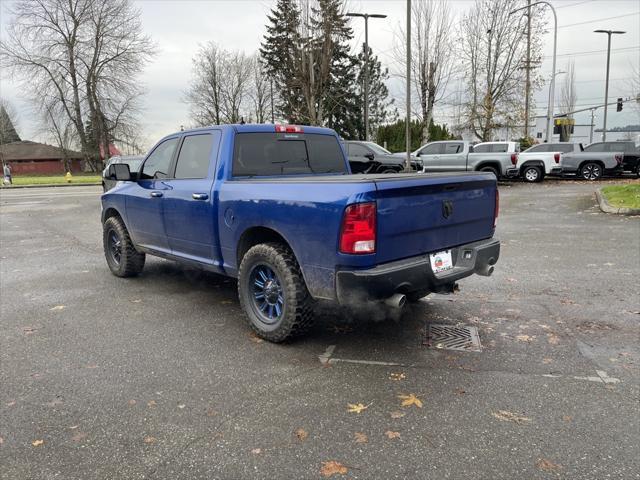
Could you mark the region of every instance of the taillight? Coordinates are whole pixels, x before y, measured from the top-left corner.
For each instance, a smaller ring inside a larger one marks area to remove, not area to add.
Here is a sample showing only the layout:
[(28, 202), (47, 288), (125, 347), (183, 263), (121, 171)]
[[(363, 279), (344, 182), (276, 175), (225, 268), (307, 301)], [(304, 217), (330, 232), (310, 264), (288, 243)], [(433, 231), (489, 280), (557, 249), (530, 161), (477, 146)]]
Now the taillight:
[(495, 229), (497, 225), (497, 221), (499, 213), (499, 192), (497, 188), (496, 187), (495, 200), (494, 220), (493, 228)]
[(554, 159), (555, 163), (559, 163), (560, 161), (560, 153), (555, 153), (554, 155)]
[(513, 166), (517, 165), (518, 157), (519, 156), (515, 153), (512, 153), (511, 156), (511, 162)]
[(302, 127), (297, 125), (275, 125), (275, 129), (276, 133), (304, 133)]
[(376, 202), (368, 202), (349, 205), (345, 208), (340, 236), (340, 253), (353, 254), (366, 254), (375, 253), (376, 249)]

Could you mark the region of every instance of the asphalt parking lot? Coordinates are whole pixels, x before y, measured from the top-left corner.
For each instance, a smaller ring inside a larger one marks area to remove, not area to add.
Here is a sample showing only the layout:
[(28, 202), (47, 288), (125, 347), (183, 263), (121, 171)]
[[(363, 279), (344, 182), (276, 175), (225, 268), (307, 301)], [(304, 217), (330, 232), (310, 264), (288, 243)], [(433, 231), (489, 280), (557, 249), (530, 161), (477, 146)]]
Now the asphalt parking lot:
[[(513, 479), (518, 478), (640, 479), (640, 218), (605, 215), (596, 208), (593, 182), (547, 181), (533, 185), (518, 183), (501, 186), (501, 213), (497, 234), (504, 243), (494, 276), (462, 280), (460, 293), (449, 296), (434, 295), (405, 310), (398, 319), (366, 314), (354, 316), (329, 305), (319, 305), (317, 326), (304, 338), (286, 345), (272, 345), (251, 335), (239, 308), (234, 281), (150, 257), (140, 278), (124, 280), (110, 275), (102, 253), (98, 187), (19, 189), (0, 192), (1, 317), (0, 331), (0, 479), (168, 479), (319, 478), (336, 470), (335, 478)], [(423, 345), (426, 327), (435, 324), (476, 326), (482, 345), (482, 352), (433, 349)]]

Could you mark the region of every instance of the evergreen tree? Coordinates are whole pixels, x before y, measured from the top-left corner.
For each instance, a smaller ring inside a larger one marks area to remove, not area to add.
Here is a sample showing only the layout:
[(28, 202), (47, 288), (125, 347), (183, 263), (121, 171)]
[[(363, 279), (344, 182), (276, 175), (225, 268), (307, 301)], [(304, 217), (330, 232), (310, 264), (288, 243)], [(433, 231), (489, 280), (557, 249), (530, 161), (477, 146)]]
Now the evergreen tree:
[(291, 123), (301, 123), (300, 119), (304, 117), (304, 111), (301, 93), (301, 87), (297, 72), (300, 61), (300, 54), (301, 40), (299, 32), (301, 19), (297, 1), (291, 0), (279, 0), (268, 16), (267, 32), (260, 48), (260, 55), (264, 68), (265, 73), (272, 79), (279, 100), (277, 108), (282, 117)]
[(7, 143), (16, 142), (21, 140), (15, 129), (11, 117), (7, 111), (4, 104), (0, 104), (0, 146)]

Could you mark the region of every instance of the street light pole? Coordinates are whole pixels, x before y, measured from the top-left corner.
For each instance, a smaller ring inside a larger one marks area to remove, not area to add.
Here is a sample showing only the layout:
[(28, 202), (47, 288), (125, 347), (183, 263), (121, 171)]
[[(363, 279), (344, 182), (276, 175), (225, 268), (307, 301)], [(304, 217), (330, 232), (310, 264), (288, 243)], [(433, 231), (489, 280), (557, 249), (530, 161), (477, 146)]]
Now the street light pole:
[(364, 67), (365, 71), (364, 86), (364, 105), (365, 141), (369, 141), (369, 66), (369, 58), (368, 35), (368, 18), (386, 18), (386, 15), (378, 14), (374, 14), (346, 13), (346, 16), (351, 17), (361, 17), (365, 19), (365, 58)]
[(411, 0), (407, 0), (407, 6), (406, 19), (407, 27), (406, 50), (406, 123), (405, 127), (406, 145), (406, 154), (404, 170), (408, 173), (411, 169), (411, 87)]
[(608, 37), (607, 57), (606, 66), (605, 98), (604, 105), (604, 115), (603, 128), (602, 141), (606, 141), (607, 117), (607, 111), (609, 80), (610, 61), (611, 39), (612, 34), (623, 34), (627, 32), (621, 31), (603, 30), (599, 29), (594, 31), (594, 33), (606, 33)]
[[(549, 89), (549, 99), (547, 111), (547, 121), (546, 142), (550, 144), (552, 137), (552, 132), (553, 112), (555, 100), (555, 73), (552, 77)], [(554, 19), (554, 34), (553, 49), (552, 72), (556, 73), (556, 62), (557, 40), (557, 17), (555, 9), (551, 3), (546, 1), (537, 1), (522, 7), (511, 11), (510, 14), (511, 14), (524, 9), (528, 9), (532, 6), (539, 4), (547, 5), (552, 11)]]

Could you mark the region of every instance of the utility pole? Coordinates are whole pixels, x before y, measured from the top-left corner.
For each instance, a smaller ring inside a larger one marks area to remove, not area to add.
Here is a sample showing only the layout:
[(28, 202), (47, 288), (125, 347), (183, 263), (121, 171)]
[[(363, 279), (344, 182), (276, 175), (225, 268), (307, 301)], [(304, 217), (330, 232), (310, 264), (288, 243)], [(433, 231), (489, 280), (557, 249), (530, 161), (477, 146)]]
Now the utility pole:
[(594, 113), (595, 109), (591, 109), (591, 116), (590, 135), (590, 139), (589, 144), (593, 143), (593, 139), (594, 123)]
[(609, 79), (610, 61), (611, 39), (612, 34), (623, 34), (627, 32), (621, 31), (603, 30), (599, 29), (594, 31), (594, 33), (606, 33), (608, 36), (607, 59), (606, 64), (606, 73), (605, 92), (604, 111), (603, 132), (602, 137), (602, 141), (606, 141), (607, 123), (608, 97)]
[(531, 59), (531, 0), (527, 0), (527, 44), (526, 65), (525, 102), (525, 122), (524, 137), (529, 138), (529, 113), (530, 91), (530, 81)]
[(407, 55), (406, 62), (406, 154), (404, 170), (408, 173), (411, 169), (411, 88), (411, 0), (407, 0), (407, 9), (406, 16), (407, 28), (406, 51)]
[(509, 12), (510, 15), (515, 13), (524, 9), (530, 9), (533, 5), (543, 4), (548, 6), (552, 11), (554, 19), (554, 38), (553, 45), (552, 76), (549, 89), (549, 98), (547, 112), (546, 142), (550, 143), (552, 138), (553, 126), (553, 114), (555, 99), (555, 77), (556, 67), (557, 45), (557, 17), (555, 9), (551, 3), (547, 1), (542, 0), (532, 3), (528, 2), (528, 5), (523, 7), (518, 8)]
[(388, 15), (378, 14), (372, 14), (364, 13), (366, 14), (354, 13), (346, 13), (346, 16), (351, 17), (362, 17), (365, 21), (365, 36), (364, 51), (365, 57), (364, 68), (365, 72), (364, 79), (364, 105), (365, 141), (369, 141), (369, 66), (369, 58), (368, 35), (368, 18), (386, 18)]

